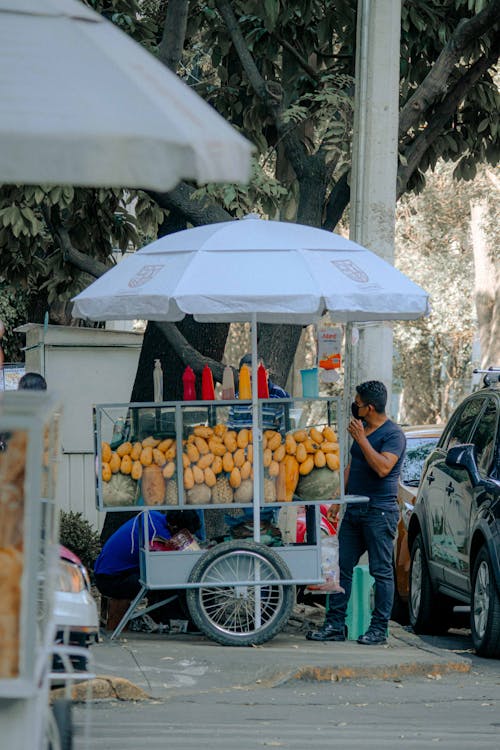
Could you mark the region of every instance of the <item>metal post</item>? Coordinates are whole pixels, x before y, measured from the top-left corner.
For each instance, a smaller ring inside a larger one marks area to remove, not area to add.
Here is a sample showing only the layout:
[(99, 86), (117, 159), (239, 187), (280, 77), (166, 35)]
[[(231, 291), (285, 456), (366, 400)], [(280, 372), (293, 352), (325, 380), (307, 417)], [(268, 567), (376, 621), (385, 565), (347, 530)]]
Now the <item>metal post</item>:
[[(352, 159), (350, 239), (372, 250), (389, 262), (394, 264), (395, 211), (398, 143), (400, 36), (401, 0), (358, 0), (357, 52), (356, 65), (356, 94)], [(358, 380), (380, 379), (385, 382), (390, 393), (392, 381), (392, 326), (374, 324), (360, 329)]]

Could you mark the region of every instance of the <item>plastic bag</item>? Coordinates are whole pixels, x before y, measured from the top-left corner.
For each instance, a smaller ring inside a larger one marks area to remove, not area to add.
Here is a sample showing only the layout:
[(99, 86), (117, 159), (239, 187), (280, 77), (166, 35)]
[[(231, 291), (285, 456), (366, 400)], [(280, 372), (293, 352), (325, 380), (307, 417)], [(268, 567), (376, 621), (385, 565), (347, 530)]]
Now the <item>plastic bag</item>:
[(339, 568), (339, 548), (337, 535), (321, 538), (321, 566), (323, 581), (321, 584), (312, 584), (306, 587), (308, 591), (315, 591), (321, 593), (337, 593), (345, 591), (339, 584), (340, 571)]

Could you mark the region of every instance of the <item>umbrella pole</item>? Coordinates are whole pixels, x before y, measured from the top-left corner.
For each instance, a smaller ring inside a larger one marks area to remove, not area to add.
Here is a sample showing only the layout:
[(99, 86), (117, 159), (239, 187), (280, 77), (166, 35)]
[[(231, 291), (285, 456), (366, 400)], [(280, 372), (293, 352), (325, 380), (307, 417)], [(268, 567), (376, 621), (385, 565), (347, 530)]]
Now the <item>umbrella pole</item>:
[(253, 468), (254, 472), (253, 487), (253, 511), (254, 533), (254, 541), (260, 542), (260, 494), (261, 487), (260, 483), (262, 452), (262, 435), (261, 414), (258, 405), (258, 391), (257, 370), (258, 366), (257, 335), (257, 317), (256, 313), (252, 313), (251, 322), (251, 340), (252, 362), (252, 424), (253, 444), (254, 448), (253, 455)]
[[(257, 334), (257, 314), (252, 312), (251, 323), (252, 378), (252, 429), (254, 450), (253, 468), (254, 472), (253, 489), (253, 516), (254, 542), (260, 542), (261, 536), (260, 512), (261, 486), (262, 436), (262, 428), (261, 411), (258, 404), (258, 386), (257, 371), (258, 367)], [(254, 579), (256, 584), (254, 606), (254, 619), (256, 628), (260, 627), (261, 621), (261, 588), (258, 584), (261, 577), (260, 563), (256, 559), (254, 571)]]

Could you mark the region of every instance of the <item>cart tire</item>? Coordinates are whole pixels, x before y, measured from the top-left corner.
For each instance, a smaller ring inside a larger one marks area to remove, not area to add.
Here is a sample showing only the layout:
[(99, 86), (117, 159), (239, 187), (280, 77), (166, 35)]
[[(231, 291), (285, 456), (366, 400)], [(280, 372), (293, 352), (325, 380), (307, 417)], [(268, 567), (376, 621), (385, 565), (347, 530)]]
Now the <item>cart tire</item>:
[(71, 700), (65, 699), (55, 700), (52, 706), (53, 713), (59, 732), (59, 745), (62, 750), (72, 750), (73, 744), (72, 704)]
[[(292, 584), (264, 583), (292, 577), (287, 565), (273, 549), (250, 540), (223, 542), (202, 555), (194, 566), (188, 583), (219, 584), (187, 589), (187, 603), (191, 617), (198, 629), (213, 640), (223, 645), (234, 646), (247, 646), (261, 644), (271, 639), (280, 632), (289, 620), (295, 600), (295, 588)], [(263, 584), (255, 585), (242, 582), (252, 580), (257, 571)], [(260, 606), (256, 614), (256, 601), (260, 591)], [(234, 584), (238, 580), (242, 581), (241, 585)]]

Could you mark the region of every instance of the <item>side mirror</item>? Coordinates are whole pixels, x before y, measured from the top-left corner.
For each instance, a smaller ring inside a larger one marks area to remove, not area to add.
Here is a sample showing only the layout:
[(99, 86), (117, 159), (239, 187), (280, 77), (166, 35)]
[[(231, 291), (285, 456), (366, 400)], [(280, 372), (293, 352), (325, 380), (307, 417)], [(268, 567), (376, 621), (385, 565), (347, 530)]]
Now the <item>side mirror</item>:
[(474, 487), (475, 487), (483, 483), (478, 470), (475, 454), (475, 446), (472, 444), (464, 444), (451, 447), (447, 453), (445, 462), (447, 466), (454, 468), (461, 468), (467, 471)]

